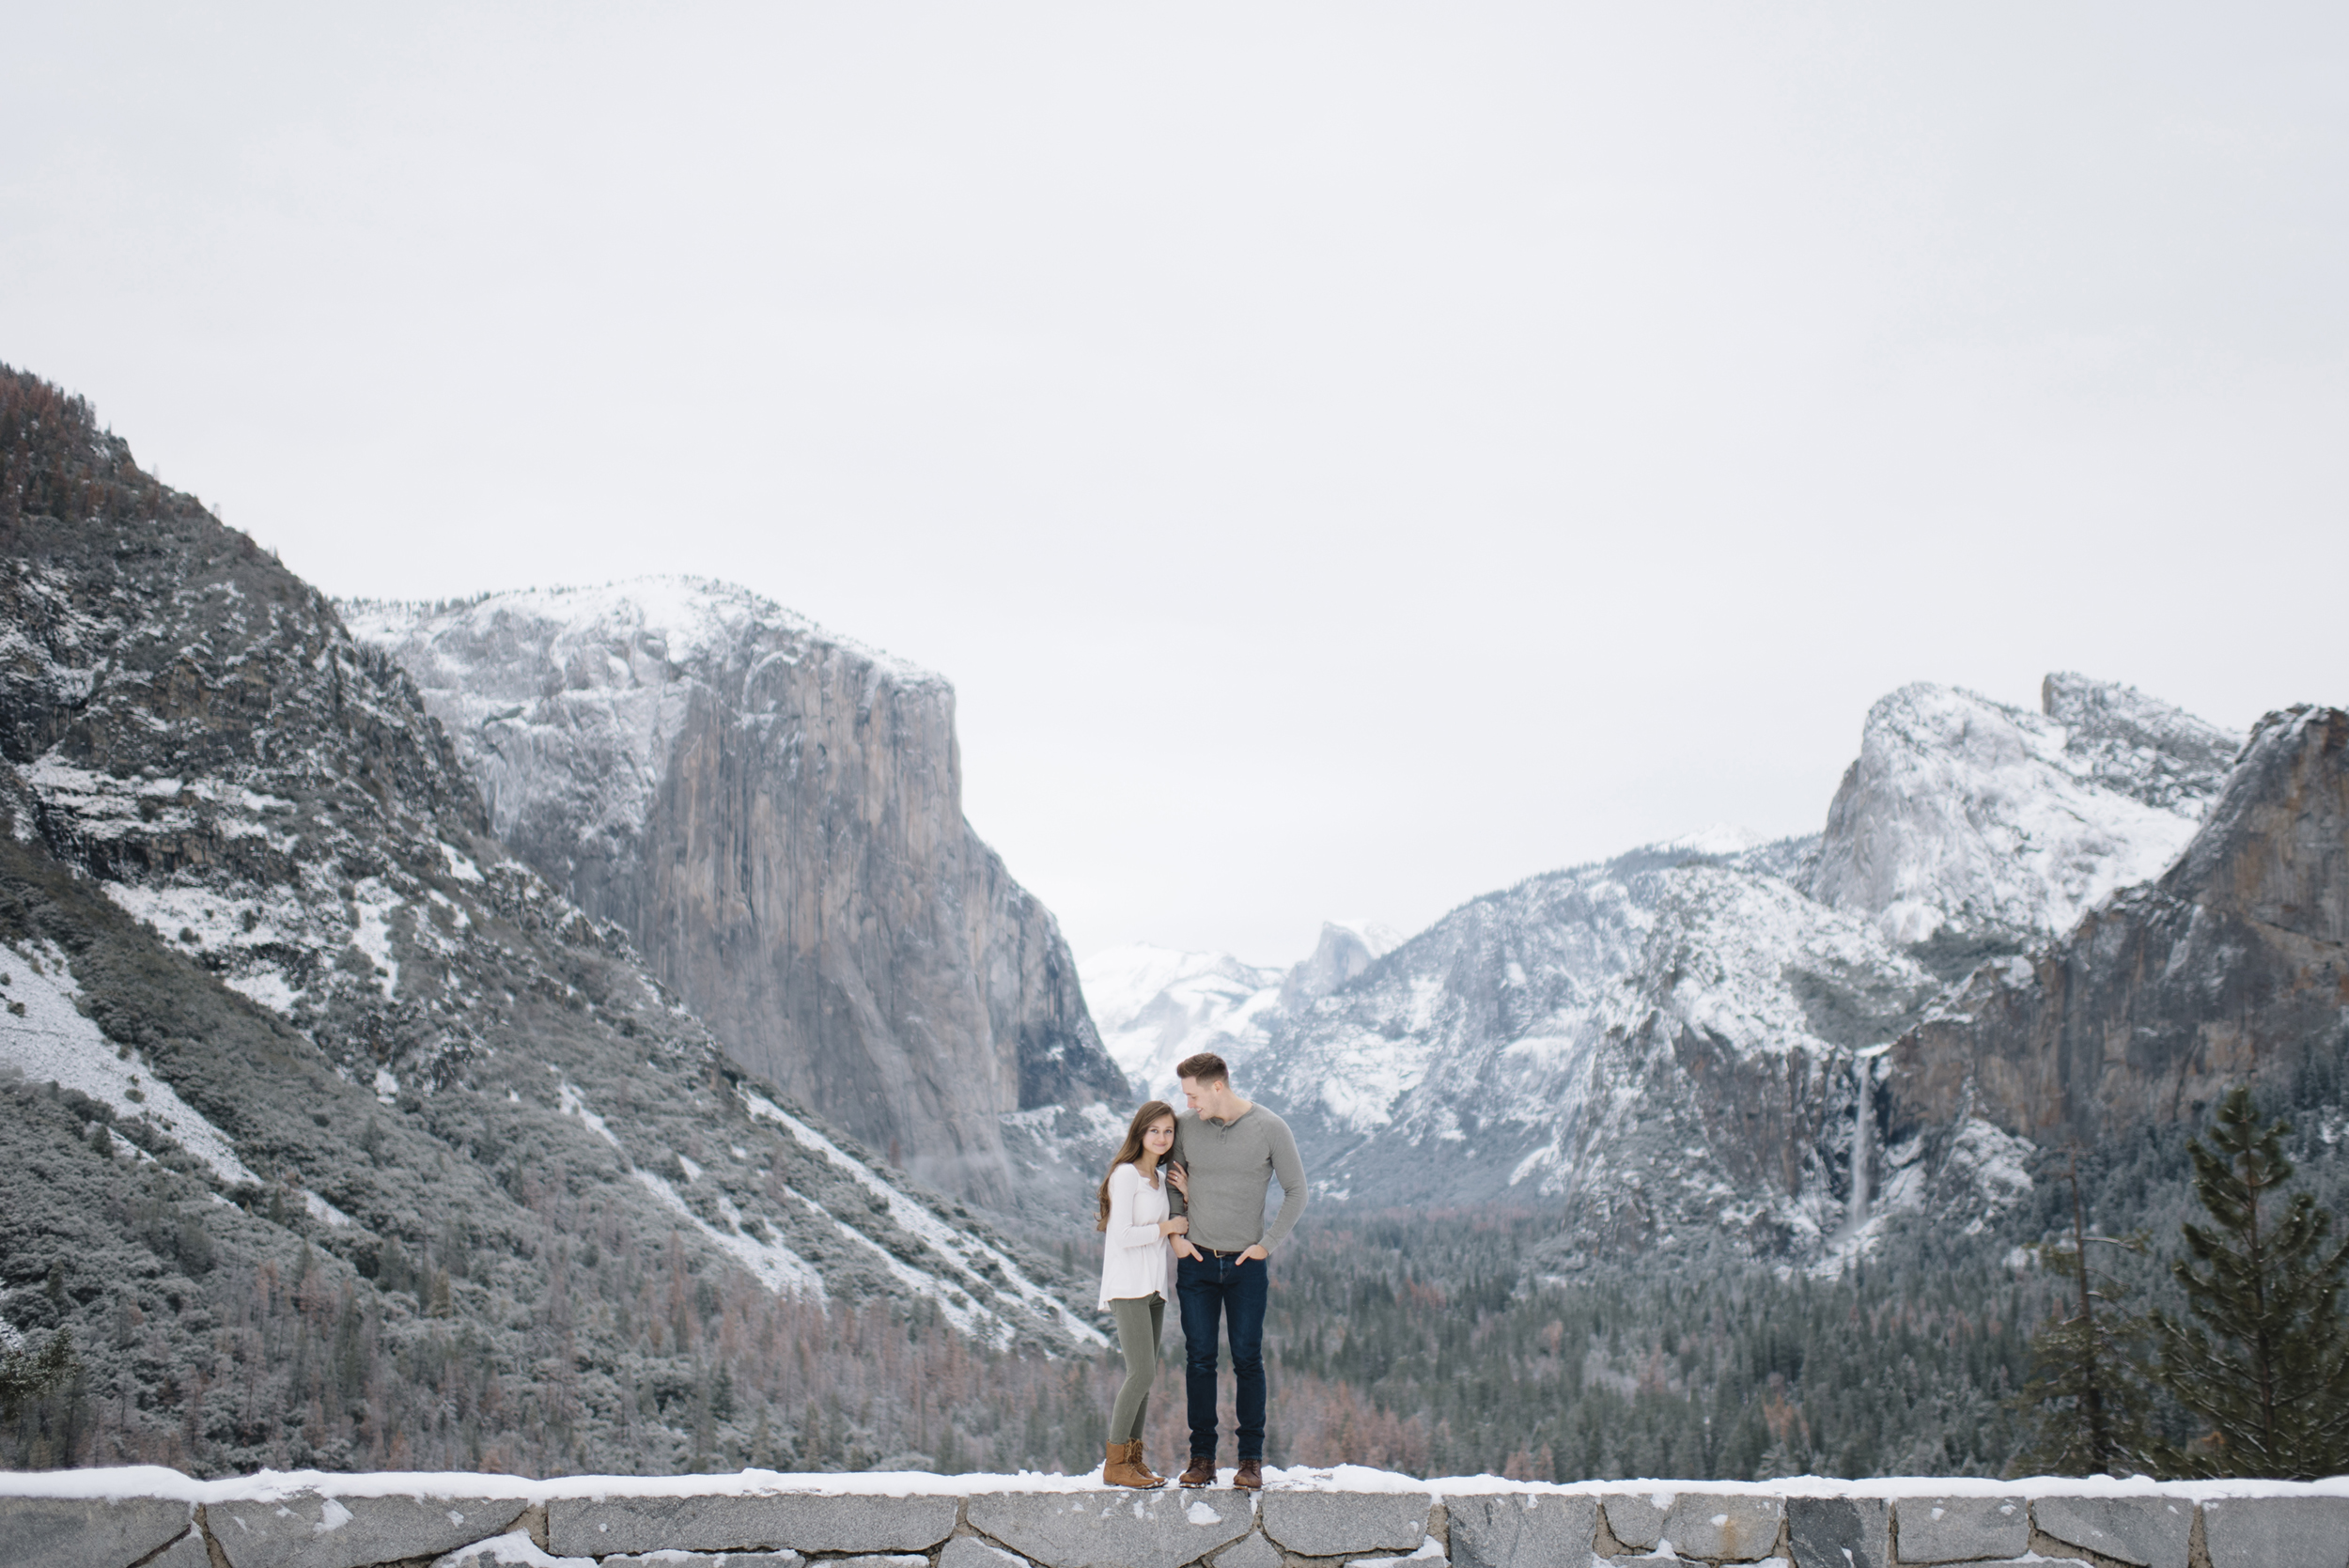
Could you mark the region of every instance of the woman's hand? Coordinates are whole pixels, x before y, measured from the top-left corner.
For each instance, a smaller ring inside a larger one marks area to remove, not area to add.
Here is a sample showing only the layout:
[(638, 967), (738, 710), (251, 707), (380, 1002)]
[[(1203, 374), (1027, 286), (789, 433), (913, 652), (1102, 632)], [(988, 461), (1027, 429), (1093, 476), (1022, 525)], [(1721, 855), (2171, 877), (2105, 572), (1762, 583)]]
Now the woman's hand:
[(1188, 1176), (1186, 1168), (1179, 1164), (1170, 1164), (1166, 1171), (1166, 1179), (1171, 1186), (1188, 1201)]
[(1187, 1234), (1189, 1228), (1188, 1217), (1177, 1216), (1160, 1222), (1159, 1226), (1161, 1236), (1181, 1236)]

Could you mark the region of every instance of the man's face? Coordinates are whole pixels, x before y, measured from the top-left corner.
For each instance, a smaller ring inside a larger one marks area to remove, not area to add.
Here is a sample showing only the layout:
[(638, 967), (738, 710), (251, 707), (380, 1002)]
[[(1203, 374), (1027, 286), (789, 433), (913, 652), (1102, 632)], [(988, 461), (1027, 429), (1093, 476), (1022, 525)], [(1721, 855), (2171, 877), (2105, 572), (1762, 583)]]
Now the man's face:
[(1221, 1114), (1223, 1104), (1228, 1093), (1228, 1083), (1224, 1081), (1186, 1078), (1179, 1080), (1188, 1108), (1203, 1115), (1215, 1116)]

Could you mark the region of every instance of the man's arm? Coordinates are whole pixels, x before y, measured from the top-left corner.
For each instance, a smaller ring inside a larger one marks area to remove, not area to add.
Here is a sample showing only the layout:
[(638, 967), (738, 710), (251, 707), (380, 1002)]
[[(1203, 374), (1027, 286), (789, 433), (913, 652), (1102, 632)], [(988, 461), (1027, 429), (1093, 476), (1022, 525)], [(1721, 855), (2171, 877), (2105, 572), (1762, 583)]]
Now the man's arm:
[(1283, 1202), (1260, 1244), (1268, 1252), (1284, 1240), (1305, 1209), (1307, 1200), (1305, 1172), (1294, 1139), (1284, 1122), (1276, 1122), (1270, 1131), (1271, 1157), (1275, 1176), (1283, 1188)]
[[(1188, 1216), (1187, 1194), (1171, 1181), (1166, 1181), (1170, 1217)], [(1175, 1139), (1166, 1157), (1166, 1164), (1171, 1165), (1185, 1163), (1182, 1125), (1179, 1115), (1176, 1119)]]
[[(1180, 1218), (1188, 1220), (1187, 1175), (1182, 1186), (1178, 1185), (1171, 1172), (1160, 1176), (1166, 1190), (1170, 1219)], [(1168, 1237), (1174, 1257), (1188, 1259), (1199, 1255), (1186, 1234), (1175, 1234)], [(1176, 1120), (1175, 1141), (1168, 1154), (1166, 1162), (1169, 1166), (1183, 1162), (1182, 1122), (1179, 1115)]]

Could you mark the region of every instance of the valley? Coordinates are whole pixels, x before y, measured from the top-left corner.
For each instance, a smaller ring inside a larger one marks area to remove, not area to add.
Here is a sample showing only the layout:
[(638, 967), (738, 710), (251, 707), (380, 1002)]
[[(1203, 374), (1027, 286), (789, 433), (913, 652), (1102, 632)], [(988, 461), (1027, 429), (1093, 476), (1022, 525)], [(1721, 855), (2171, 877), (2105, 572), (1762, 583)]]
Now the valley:
[[(2305, 1182), (2333, 1203), (2349, 1191), (2349, 714), (2303, 704), (2233, 737), (2123, 684), (2053, 673), (2033, 710), (1928, 683), (1877, 700), (1818, 834), (1767, 842), (1718, 829), (1527, 877), (1409, 934), (1334, 920), (1294, 965), (1135, 946), (1076, 958), (1053, 916), (963, 818), (953, 686), (730, 583), (676, 577), (416, 604), (330, 600), (192, 499), (157, 483), (81, 401), (25, 372), (0, 370), (0, 986), (1, 1352), (70, 1339), (76, 1378), (0, 1429), (6, 1463), (653, 1472), (732, 1467), (1082, 1467), (1097, 1462), (1111, 1372), (1085, 1205), (1128, 1110), (1205, 1048), (1296, 1129), (1314, 1189), (1271, 1318), (1276, 1461), (1535, 1475), (1997, 1474), (2021, 1440), (2010, 1401), (2056, 1287), (2027, 1250), (2066, 1223), (2075, 1157), (2096, 1226), (2172, 1236), (2186, 1205), (2182, 1141), (2233, 1082), (2293, 1121)], [(1178, 1450), (1173, 1397), (1154, 1413), (1154, 1452)], [(2150, 1255), (2134, 1282), (2148, 1300), (2170, 1288)]]

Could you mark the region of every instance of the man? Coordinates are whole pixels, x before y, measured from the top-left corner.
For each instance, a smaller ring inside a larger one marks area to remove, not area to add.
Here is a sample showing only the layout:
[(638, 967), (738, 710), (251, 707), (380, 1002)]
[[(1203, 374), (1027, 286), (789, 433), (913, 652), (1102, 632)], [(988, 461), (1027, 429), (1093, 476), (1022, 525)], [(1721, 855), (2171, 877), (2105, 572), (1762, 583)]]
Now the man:
[[(1191, 1437), (1190, 1465), (1178, 1480), (1183, 1487), (1207, 1487), (1216, 1482), (1216, 1383), (1219, 1319), (1226, 1323), (1237, 1388), (1237, 1465), (1235, 1486), (1261, 1488), (1268, 1389), (1261, 1352), (1270, 1250), (1283, 1242), (1306, 1205), (1305, 1175), (1291, 1131), (1279, 1116), (1233, 1094), (1225, 1063), (1214, 1053), (1199, 1053), (1175, 1067), (1189, 1111), (1178, 1119), (1171, 1178), (1190, 1221), (1188, 1235), (1175, 1237), (1177, 1303), (1187, 1344), (1186, 1391)], [(1278, 1177), (1284, 1201), (1268, 1230), (1263, 1219), (1268, 1183)]]

